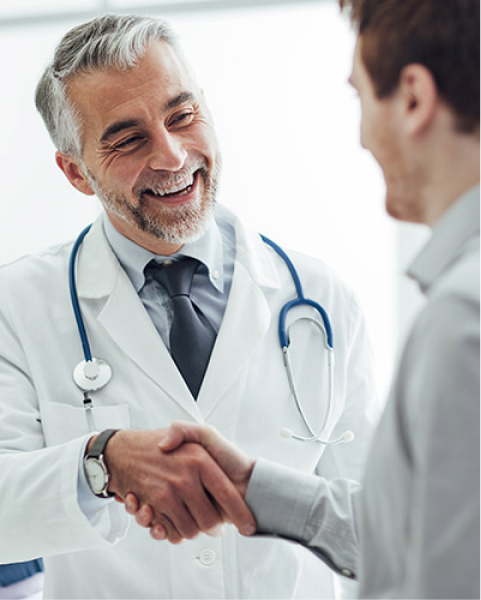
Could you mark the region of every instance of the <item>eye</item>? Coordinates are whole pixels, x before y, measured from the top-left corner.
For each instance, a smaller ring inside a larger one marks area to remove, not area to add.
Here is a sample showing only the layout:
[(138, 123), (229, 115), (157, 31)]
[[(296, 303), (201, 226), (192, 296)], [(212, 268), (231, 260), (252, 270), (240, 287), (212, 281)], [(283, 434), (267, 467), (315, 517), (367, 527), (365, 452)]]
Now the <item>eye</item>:
[(192, 122), (195, 113), (191, 110), (187, 110), (174, 116), (169, 122), (169, 126), (186, 126)]
[(134, 135), (122, 141), (115, 144), (114, 147), (116, 149), (126, 149), (137, 144), (141, 142), (143, 138), (139, 135)]

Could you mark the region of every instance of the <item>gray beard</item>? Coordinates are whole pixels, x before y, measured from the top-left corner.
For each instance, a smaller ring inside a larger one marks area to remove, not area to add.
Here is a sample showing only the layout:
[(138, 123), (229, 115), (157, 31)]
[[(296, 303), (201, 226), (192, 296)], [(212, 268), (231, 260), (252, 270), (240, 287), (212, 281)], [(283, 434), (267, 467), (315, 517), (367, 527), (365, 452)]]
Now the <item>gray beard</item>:
[(201, 168), (199, 175), (204, 180), (204, 190), (200, 201), (194, 204), (172, 208), (161, 207), (155, 215), (149, 213), (146, 207), (146, 203), (139, 193), (137, 205), (131, 204), (126, 197), (108, 191), (102, 187), (84, 165), (84, 170), (90, 185), (106, 210), (116, 215), (128, 224), (158, 239), (168, 243), (181, 245), (198, 240), (204, 235), (208, 228), (214, 215), (221, 164), (219, 157), (210, 175), (205, 168)]

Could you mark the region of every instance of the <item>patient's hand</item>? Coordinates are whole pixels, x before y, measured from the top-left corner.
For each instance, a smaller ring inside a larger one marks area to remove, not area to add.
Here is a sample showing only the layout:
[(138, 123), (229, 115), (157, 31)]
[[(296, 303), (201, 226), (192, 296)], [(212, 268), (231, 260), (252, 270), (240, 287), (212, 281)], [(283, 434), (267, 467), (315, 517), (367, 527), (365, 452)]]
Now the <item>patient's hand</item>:
[[(239, 495), (233, 495), (231, 491), (220, 485), (212, 486), (207, 490), (213, 500), (224, 520), (232, 522), (243, 535), (252, 535), (256, 529), (255, 522), (246, 505), (241, 509), (238, 502), (245, 497), (248, 484), (256, 461), (223, 437), (212, 427), (184, 422), (176, 422), (167, 430), (163, 430), (166, 434), (157, 442), (158, 451), (165, 456), (174, 455), (181, 450), (185, 443), (189, 446), (193, 443), (203, 447), (229, 479)], [(133, 515), (139, 525), (149, 528), (151, 536), (155, 539), (162, 540), (177, 541), (161, 519), (157, 519), (155, 509), (147, 503), (143, 502), (133, 493), (128, 493), (125, 499), (127, 512)], [(189, 498), (189, 505), (194, 511), (198, 510), (197, 503), (202, 501), (202, 494), (196, 497), (196, 491)], [(211, 535), (218, 535), (222, 530), (216, 522), (211, 527), (203, 528), (202, 531)]]

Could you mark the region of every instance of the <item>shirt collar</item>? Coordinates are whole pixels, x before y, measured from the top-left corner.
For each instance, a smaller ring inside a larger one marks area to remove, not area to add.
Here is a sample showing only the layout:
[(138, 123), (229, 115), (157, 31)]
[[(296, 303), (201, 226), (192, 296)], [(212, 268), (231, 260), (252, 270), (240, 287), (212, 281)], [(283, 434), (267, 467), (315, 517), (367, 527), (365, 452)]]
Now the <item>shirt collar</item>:
[(209, 279), (215, 288), (222, 293), (224, 289), (224, 275), (222, 238), (217, 224), (213, 218), (211, 224), (206, 232), (200, 239), (182, 246), (179, 252), (169, 256), (157, 255), (143, 247), (121, 234), (112, 224), (106, 213), (103, 214), (103, 226), (106, 237), (113, 251), (132, 282), (138, 294), (145, 283), (144, 269), (153, 258), (159, 263), (166, 259), (177, 260), (181, 257), (191, 257), (196, 259), (206, 266)]
[(408, 276), (417, 281), (423, 293), (426, 293), (433, 284), (461, 253), (470, 239), (477, 233), (479, 237), (480, 221), (480, 189), (479, 184), (469, 190), (456, 201), (434, 227), (432, 236), (413, 262), (407, 272)]

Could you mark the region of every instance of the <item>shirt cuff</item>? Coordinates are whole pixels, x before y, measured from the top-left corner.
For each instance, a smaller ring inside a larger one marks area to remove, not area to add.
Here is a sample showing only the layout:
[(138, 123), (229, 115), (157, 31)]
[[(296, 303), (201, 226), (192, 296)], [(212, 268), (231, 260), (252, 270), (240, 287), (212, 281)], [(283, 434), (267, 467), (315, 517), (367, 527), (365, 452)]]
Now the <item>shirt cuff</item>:
[(319, 478), (303, 473), (264, 459), (257, 459), (246, 495), (246, 501), (256, 520), (259, 533), (276, 535), (306, 543), (309, 541), (305, 532), (309, 514), (319, 486)]
[(86, 448), (90, 438), (87, 438), (83, 446), (79, 458), (77, 495), (79, 507), (95, 531), (110, 543), (114, 543), (125, 537), (130, 524), (130, 518), (123, 506), (115, 502), (114, 498), (99, 498), (92, 492), (86, 478), (83, 463)]
[(354, 517), (352, 503), (359, 484), (347, 480), (338, 482), (338, 486), (329, 484), (322, 478), (308, 474), (262, 459), (257, 459), (246, 494), (246, 502), (256, 519), (259, 535), (275, 536), (300, 543), (311, 551), (334, 571), (351, 579), (356, 577), (358, 550), (354, 528)]

